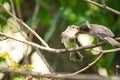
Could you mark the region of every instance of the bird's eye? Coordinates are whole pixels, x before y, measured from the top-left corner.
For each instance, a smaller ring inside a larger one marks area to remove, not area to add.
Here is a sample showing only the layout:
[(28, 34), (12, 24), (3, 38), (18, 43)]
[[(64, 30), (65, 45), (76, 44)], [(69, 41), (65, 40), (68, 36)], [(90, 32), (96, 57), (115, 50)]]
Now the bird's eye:
[(74, 28), (74, 26), (71, 27)]
[(78, 29), (80, 28), (75, 28)]

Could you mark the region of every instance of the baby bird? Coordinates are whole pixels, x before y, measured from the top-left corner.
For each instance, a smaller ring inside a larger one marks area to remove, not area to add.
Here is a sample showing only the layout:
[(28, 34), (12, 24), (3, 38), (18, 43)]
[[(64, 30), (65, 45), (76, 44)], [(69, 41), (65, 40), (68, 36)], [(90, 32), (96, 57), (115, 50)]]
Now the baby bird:
[[(78, 47), (77, 38), (77, 34), (79, 31), (79, 27), (74, 25), (70, 25), (72, 26), (68, 26), (66, 30), (61, 33), (61, 42), (63, 43), (66, 48), (77, 48)], [(83, 59), (83, 57), (79, 51), (73, 51), (75, 52), (70, 52), (70, 60), (74, 61), (78, 61)]]

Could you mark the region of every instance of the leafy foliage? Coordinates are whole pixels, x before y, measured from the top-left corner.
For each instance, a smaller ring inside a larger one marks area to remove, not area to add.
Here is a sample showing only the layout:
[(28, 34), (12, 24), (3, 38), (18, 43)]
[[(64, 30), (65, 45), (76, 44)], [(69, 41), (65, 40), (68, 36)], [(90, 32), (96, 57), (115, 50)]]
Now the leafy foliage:
[[(120, 17), (117, 15), (104, 9), (98, 7), (94, 5), (88, 3), (83, 0), (41, 0), (29, 0), (31, 1), (23, 0), (14, 0), (16, 15), (19, 17), (18, 13), (22, 15), (22, 19), (35, 30), (36, 30), (37, 33), (44, 38), (44, 39), (50, 46), (60, 48), (60, 47), (64, 48), (61, 42), (60, 41), (60, 35), (63, 30), (69, 25), (80, 25), (85, 22), (87, 21), (91, 23), (99, 24), (104, 25), (109, 28), (114, 32), (116, 36), (120, 36)], [(92, 57), (90, 57), (88, 56), (85, 62), (76, 62), (74, 63), (70, 62), (66, 56), (68, 57), (68, 55), (67, 54), (61, 57), (61, 54), (60, 56), (56, 55), (46, 54), (45, 55), (51, 65), (53, 65), (54, 62), (55, 64), (55, 71), (63, 72), (66, 71), (73, 71), (77, 70), (82, 67), (89, 63), (87, 63), (87, 61), (92, 60), (96, 58), (96, 56), (92, 55)], [(115, 57), (115, 54), (111, 53), (106, 55), (96, 64), (97, 68), (98, 68), (102, 67), (107, 69), (109, 72), (114, 73), (114, 69), (110, 70), (113, 67), (115, 67), (114, 63), (114, 59), (117, 58), (117, 59), (120, 57)], [(3, 27), (7, 24), (7, 19), (11, 17), (7, 14), (1, 9), (0, 10), (0, 27), (1, 27), (0, 31), (2, 31)], [(110, 7), (120, 11), (120, 4), (119, 6), (120, 0), (105, 0), (107, 6), (108, 5)], [(35, 15), (36, 17), (33, 22), (33, 18), (34, 8), (37, 3), (38, 3), (40, 8), (38, 9), (38, 13)], [(103, 49), (108, 49), (115, 48), (108, 45), (106, 46), (104, 46)], [(9, 2), (9, 0), (0, 0), (1, 3)], [(92, 0), (100, 3), (101, 3), (101, 0)], [(34, 37), (33, 40), (34, 41), (37, 43), (39, 43)], [(84, 53), (86, 57), (90, 51)], [(86, 71), (86, 73), (89, 73), (91, 71)], [(64, 65), (68, 65), (66, 66), (61, 66), (61, 64)], [(94, 74), (95, 70), (94, 69), (91, 73), (93, 72)], [(28, 32), (26, 31), (26, 33), (30, 33)]]

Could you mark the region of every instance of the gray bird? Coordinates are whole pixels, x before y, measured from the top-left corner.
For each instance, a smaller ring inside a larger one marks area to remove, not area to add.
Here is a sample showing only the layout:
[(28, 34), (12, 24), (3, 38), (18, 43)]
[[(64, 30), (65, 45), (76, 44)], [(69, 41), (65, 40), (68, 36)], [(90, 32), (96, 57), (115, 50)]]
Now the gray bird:
[(80, 27), (80, 32), (86, 32), (90, 35), (95, 37), (106, 42), (107, 43), (112, 44), (110, 45), (115, 46), (120, 47), (120, 43), (113, 38), (115, 36), (111, 30), (106, 27), (102, 25), (95, 24), (91, 24), (85, 23), (86, 24), (82, 24)]
[[(77, 38), (77, 34), (79, 31), (79, 27), (78, 26), (70, 25), (72, 26), (68, 26), (66, 30), (61, 33), (61, 41), (64, 45), (66, 48), (77, 48), (78, 47)], [(82, 60), (83, 58), (83, 57), (79, 51), (73, 51), (75, 52), (70, 52), (70, 60), (75, 61)]]

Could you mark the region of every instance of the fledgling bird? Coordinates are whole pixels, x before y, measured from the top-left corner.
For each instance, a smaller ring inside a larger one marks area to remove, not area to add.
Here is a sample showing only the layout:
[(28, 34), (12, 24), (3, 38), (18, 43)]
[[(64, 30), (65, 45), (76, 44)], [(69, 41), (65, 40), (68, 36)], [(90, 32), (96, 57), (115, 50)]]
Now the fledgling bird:
[(120, 47), (120, 43), (113, 38), (115, 36), (113, 32), (111, 30), (104, 26), (103, 25), (93, 24), (92, 24), (85, 23), (81, 25), (80, 28), (80, 32), (84, 31), (85, 32), (86, 32), (90, 35), (95, 37), (106, 42), (107, 43), (112, 44), (110, 45), (115, 46)]
[[(68, 26), (66, 30), (61, 33), (61, 41), (64, 45), (66, 48), (77, 48), (78, 47), (77, 38), (77, 34), (79, 31), (79, 27), (74, 25), (70, 25), (72, 26)], [(78, 51), (73, 51), (75, 52), (70, 52), (70, 60), (74, 61), (78, 61), (83, 59), (83, 58), (82, 54)]]

